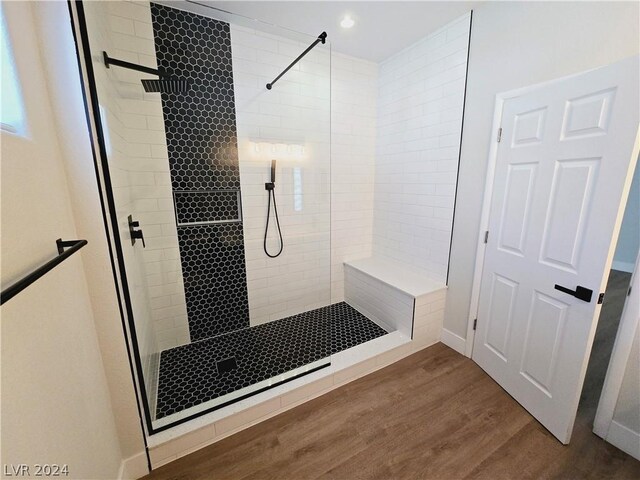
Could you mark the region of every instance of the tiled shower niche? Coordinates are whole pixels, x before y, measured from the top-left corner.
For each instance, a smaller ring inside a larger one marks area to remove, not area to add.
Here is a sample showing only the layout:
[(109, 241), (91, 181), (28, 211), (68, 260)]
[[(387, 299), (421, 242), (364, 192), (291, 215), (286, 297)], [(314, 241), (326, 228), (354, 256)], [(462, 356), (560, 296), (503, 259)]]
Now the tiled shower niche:
[(174, 197), (177, 225), (182, 226), (188, 225), (233, 222), (241, 221), (240, 190), (219, 190), (217, 191), (174, 191)]

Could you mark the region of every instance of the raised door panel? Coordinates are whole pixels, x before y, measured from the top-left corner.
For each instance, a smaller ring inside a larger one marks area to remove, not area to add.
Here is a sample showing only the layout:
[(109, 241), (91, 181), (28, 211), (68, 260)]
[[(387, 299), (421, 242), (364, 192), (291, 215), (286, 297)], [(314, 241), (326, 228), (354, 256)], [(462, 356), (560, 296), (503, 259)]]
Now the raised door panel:
[(510, 332), (513, 320), (514, 309), (518, 291), (518, 283), (501, 275), (494, 274), (491, 286), (489, 305), (487, 312), (487, 326), (485, 332), (485, 344), (497, 357), (506, 362)]
[(520, 256), (524, 256), (524, 240), (526, 236), (537, 166), (536, 164), (517, 164), (508, 166), (508, 170), (500, 226), (498, 248), (505, 252)]
[(561, 160), (556, 162), (552, 181), (551, 194), (548, 205), (544, 227), (540, 261), (547, 265), (573, 273), (577, 273), (579, 267), (578, 262), (585, 238), (584, 234), (587, 220), (589, 216), (598, 168), (600, 162), (599, 158)]
[(534, 291), (529, 313), (521, 362), (520, 373), (525, 379), (550, 398), (553, 396), (551, 387), (556, 368), (556, 361), (558, 354), (558, 350), (564, 330), (569, 305), (542, 293), (538, 291)]

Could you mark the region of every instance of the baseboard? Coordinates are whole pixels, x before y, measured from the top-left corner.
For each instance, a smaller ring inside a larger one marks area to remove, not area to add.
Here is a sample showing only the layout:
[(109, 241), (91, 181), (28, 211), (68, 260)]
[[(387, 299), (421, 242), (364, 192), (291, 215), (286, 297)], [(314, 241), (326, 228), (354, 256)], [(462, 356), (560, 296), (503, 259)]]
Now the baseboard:
[(144, 451), (122, 460), (118, 477), (119, 480), (135, 480), (141, 478), (149, 473), (148, 463), (146, 454)]
[(613, 420), (611, 423), (605, 440), (626, 453), (632, 456), (638, 460), (640, 460), (640, 434)]
[(466, 340), (458, 335), (444, 328), (443, 328), (441, 336), (441, 342), (463, 355), (465, 355)]
[(633, 273), (635, 267), (634, 263), (630, 262), (625, 262), (614, 260), (612, 263), (611, 269), (630, 273)]

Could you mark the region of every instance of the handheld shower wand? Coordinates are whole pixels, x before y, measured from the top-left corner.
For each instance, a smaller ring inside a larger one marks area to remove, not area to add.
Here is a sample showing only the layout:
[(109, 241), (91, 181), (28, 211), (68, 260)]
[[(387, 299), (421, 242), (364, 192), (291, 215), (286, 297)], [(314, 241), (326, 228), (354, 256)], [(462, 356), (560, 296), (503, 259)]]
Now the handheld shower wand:
[[(275, 183), (276, 161), (272, 159), (270, 173), (270, 182), (265, 183), (265, 189), (268, 193), (268, 204), (267, 215), (263, 245), (264, 251), (267, 256), (271, 258), (277, 258), (282, 252), (284, 247), (282, 233), (279, 221), (277, 208), (275, 194)], [(267, 241), (272, 197), (273, 199), (273, 205), (275, 217), (280, 243), (279, 251), (275, 254), (270, 254), (267, 248)]]

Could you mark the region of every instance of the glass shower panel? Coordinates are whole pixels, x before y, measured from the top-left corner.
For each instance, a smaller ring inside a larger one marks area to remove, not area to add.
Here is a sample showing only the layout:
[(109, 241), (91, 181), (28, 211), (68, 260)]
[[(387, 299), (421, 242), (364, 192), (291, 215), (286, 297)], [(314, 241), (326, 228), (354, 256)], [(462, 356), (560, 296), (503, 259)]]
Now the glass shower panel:
[(330, 44), (319, 44), (269, 89), (265, 87), (317, 38), (304, 35), (192, 3), (114, 2), (83, 2), (110, 176), (132, 312), (130, 326), (136, 343), (138, 368), (142, 373), (149, 432), (160, 431), (178, 422), (229, 404), (328, 365), (331, 352), (330, 199)]
[[(310, 52), (290, 70), (269, 90), (264, 87), (270, 82), (314, 40), (296, 41), (265, 34), (256, 30), (232, 25), (231, 30), (234, 55), (234, 77), (238, 132), (238, 151), (243, 203), (250, 317), (251, 325), (258, 325), (327, 306), (330, 302), (330, 173), (329, 111), (330, 87), (328, 47), (320, 45)], [(264, 50), (265, 45), (271, 46), (272, 51)], [(268, 226), (264, 219), (267, 212), (269, 220)], [(274, 187), (272, 191), (267, 190), (272, 182)]]

